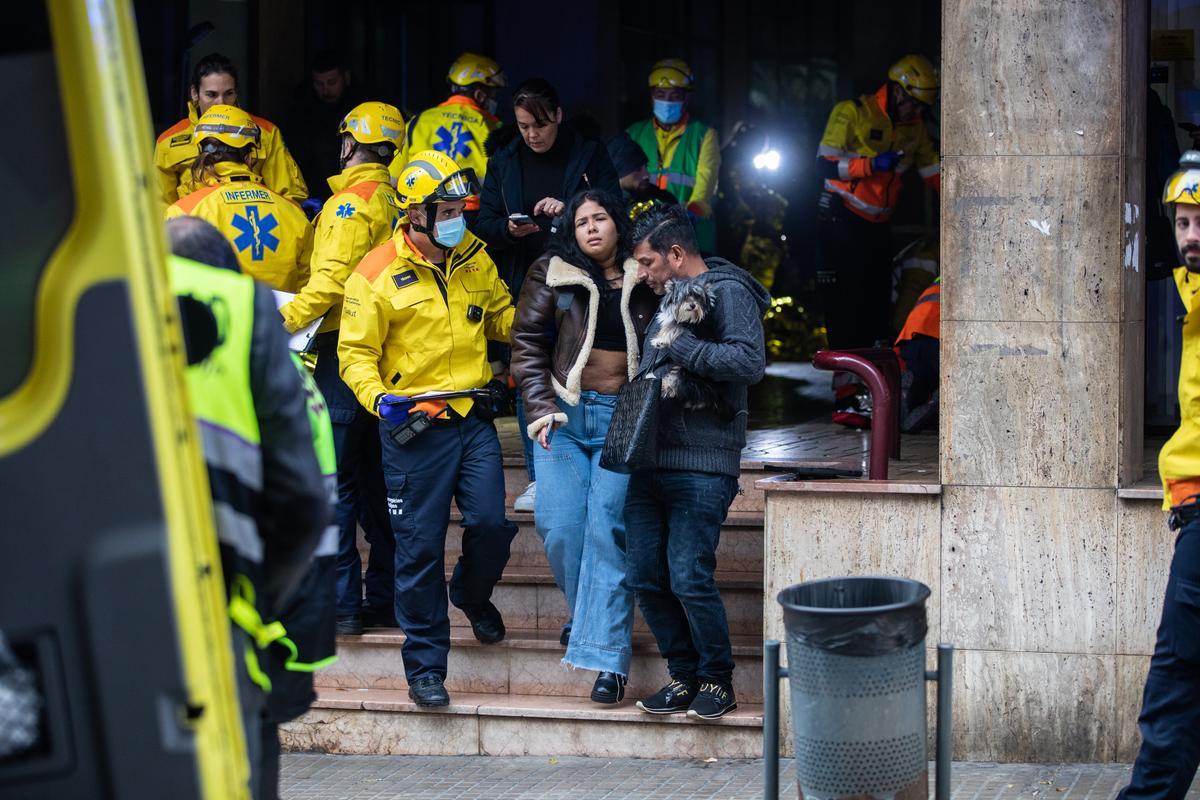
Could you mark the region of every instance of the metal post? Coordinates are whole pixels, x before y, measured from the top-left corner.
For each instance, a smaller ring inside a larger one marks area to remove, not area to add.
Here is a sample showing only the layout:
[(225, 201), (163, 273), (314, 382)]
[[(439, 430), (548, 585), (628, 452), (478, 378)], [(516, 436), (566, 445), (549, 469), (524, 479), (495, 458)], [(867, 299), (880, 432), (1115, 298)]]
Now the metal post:
[(953, 645), (939, 642), (937, 657), (937, 668), (936, 749), (935, 800), (950, 800), (951, 794), (952, 739), (952, 697), (953, 675)]
[(779, 662), (780, 643), (775, 640), (767, 640), (764, 644), (763, 666), (764, 686), (763, 748), (764, 770), (764, 800), (778, 800), (779, 716), (779, 681), (780, 677)]

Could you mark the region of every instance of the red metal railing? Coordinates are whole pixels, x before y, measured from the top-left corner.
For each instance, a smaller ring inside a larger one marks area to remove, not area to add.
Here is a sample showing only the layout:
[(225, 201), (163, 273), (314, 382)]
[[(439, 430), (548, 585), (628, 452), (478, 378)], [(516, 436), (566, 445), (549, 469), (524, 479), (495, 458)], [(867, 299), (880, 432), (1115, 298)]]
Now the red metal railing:
[(900, 389), (900, 371), (895, 352), (884, 347), (840, 351), (819, 351), (813, 357), (813, 366), (819, 370), (849, 372), (862, 380), (871, 394), (873, 410), (871, 424), (868, 476), (870, 480), (887, 480), (889, 457), (900, 459), (899, 393)]

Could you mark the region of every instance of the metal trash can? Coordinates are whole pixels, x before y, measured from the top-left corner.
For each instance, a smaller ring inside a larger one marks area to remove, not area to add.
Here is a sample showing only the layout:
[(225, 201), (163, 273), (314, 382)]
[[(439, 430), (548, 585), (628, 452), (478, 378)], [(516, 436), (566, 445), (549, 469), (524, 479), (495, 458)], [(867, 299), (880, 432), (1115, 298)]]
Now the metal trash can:
[(791, 586), (779, 594), (787, 636), (788, 667), (785, 672), (778, 669), (778, 643), (768, 642), (764, 652), (765, 705), (764, 754), (775, 766), (768, 765), (768, 798), (776, 797), (778, 738), (778, 677), (790, 679), (791, 716), (799, 797), (811, 800), (828, 800), (853, 796), (921, 800), (928, 796), (925, 680), (938, 680), (938, 723), (937, 794), (940, 800), (949, 799), (951, 646), (939, 645), (938, 672), (925, 671), (926, 603), (931, 589), (915, 580), (887, 577), (848, 577), (812, 581)]

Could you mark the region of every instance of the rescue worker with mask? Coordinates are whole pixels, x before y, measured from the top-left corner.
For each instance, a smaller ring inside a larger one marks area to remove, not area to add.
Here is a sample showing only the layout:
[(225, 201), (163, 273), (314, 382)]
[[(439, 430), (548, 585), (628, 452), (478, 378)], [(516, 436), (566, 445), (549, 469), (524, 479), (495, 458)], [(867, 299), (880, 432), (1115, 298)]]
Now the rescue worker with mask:
[(713, 216), (713, 198), (716, 191), (721, 159), (718, 133), (712, 126), (690, 118), (688, 108), (695, 79), (690, 67), (683, 59), (667, 58), (654, 64), (649, 75), (649, 85), (653, 111), (652, 117), (633, 124), (626, 131), (642, 149), (648, 160), (647, 168), (652, 183), (675, 196), (687, 210), (692, 220), (700, 250), (707, 255), (714, 254), (716, 246), (716, 231)]
[[(437, 106), (418, 113), (409, 122), (404, 146), (393, 161), (390, 170), (394, 179), (399, 177), (410, 154), (426, 150), (434, 150), (447, 156), (464, 169), (472, 169), (481, 183), (486, 175), (488, 157), (483, 147), (489, 135), (501, 125), (496, 115), (498, 91), (506, 86), (506, 77), (499, 64), (490, 58), (472, 53), (463, 53), (452, 63), (447, 74), (450, 93), (448, 98)], [(467, 211), (478, 209), (478, 197), (468, 199)]]
[[(215, 52), (201, 59), (193, 68), (187, 116), (158, 136), (154, 152), (156, 170), (164, 204), (170, 205), (203, 185), (196, 182), (192, 168), (198, 152), (193, 130), (199, 118), (215, 105), (238, 106), (237, 71), (231, 60)], [(253, 170), (271, 190), (299, 203), (308, 197), (308, 190), (298, 165), (286, 148), (279, 128), (269, 121), (252, 115), (253, 124), (261, 131), (255, 146)]]
[(166, 217), (194, 216), (212, 223), (231, 243), (243, 272), (275, 289), (288, 292), (297, 292), (307, 281), (313, 238), (312, 227), (303, 211), (296, 203), (265, 186), (253, 167), (261, 138), (261, 131), (247, 112), (230, 105), (214, 105), (203, 114), (194, 126), (192, 136), (199, 154), (191, 167), (197, 190), (177, 201), (167, 209)]
[(444, 153), (428, 150), (413, 154), (399, 177), (398, 192), (407, 217), (389, 241), (370, 252), (346, 282), (338, 352), (342, 377), (363, 406), (382, 419), (379, 429), (390, 519), (396, 542), (395, 613), (406, 636), (402, 651), (410, 697), (420, 706), (444, 706), (450, 702), (444, 685), (450, 637), (443, 554), (452, 498), (463, 516), (462, 552), (449, 583), (449, 600), (466, 614), (479, 641), (492, 644), (505, 638), (504, 622), (489, 598), (507, 563), (516, 527), (505, 518), (505, 489), (501, 454), (491, 403), (463, 396), (415, 405), (409, 398), (431, 392), (480, 390), (493, 379), (486, 353), (488, 340), (507, 342), (515, 310), (511, 296), (480, 240), (467, 231), (463, 214), (466, 199), (480, 190), (472, 168), (462, 169)]
[[(338, 501), (335, 518), (340, 531), (337, 570), (337, 633), (359, 635), (365, 626), (394, 627), (394, 543), (386, 505), (377, 420), (363, 408), (341, 378), (337, 347), (344, 283), (366, 254), (390, 239), (401, 212), (399, 198), (389, 179), (388, 166), (404, 138), (404, 120), (398, 108), (381, 102), (365, 102), (352, 109), (339, 125), (341, 173), (327, 180), (332, 193), (316, 220), (309, 282), (281, 311), (287, 331), (294, 332), (323, 317), (314, 343), (317, 356), (315, 380), (329, 407), (338, 466)], [(364, 608), (362, 567), (357, 544), (357, 529), (360, 524), (371, 547), (365, 579), (366, 595)]]
[(1138, 720), (1142, 741), (1128, 786), (1119, 793), (1118, 800), (1141, 798), (1185, 798), (1200, 763), (1200, 616), (1196, 612), (1196, 588), (1200, 582), (1200, 360), (1200, 150), (1184, 152), (1177, 171), (1165, 184), (1162, 200), (1169, 216), (1173, 216), (1176, 243), (1184, 264), (1174, 270), (1174, 277), (1186, 314), (1182, 317), (1183, 343), (1178, 387), (1181, 418), (1179, 427), (1160, 452), (1159, 463), (1169, 527), (1178, 532), (1169, 571), (1157, 638), (1144, 688), (1142, 708)]
[[(933, 64), (920, 55), (906, 55), (889, 69), (887, 82), (874, 93), (839, 103), (833, 108), (817, 152), (817, 176), (824, 182), (817, 209), (817, 246), (818, 282), (823, 290), (829, 347), (835, 350), (869, 347), (891, 338), (890, 316), (892, 251), (889, 222), (900, 196), (904, 173), (915, 167), (928, 187), (940, 192), (940, 157), (925, 128), (924, 115), (937, 99), (939, 84)], [(839, 375), (835, 377), (835, 421), (851, 424), (860, 418), (857, 385)]]

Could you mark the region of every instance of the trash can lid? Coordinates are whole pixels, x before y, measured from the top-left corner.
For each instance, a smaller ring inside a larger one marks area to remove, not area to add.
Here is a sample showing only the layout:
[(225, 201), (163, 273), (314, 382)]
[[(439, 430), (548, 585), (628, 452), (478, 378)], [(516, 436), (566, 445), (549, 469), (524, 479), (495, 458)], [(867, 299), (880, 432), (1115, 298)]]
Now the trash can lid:
[(776, 600), (787, 610), (814, 615), (878, 615), (910, 608), (922, 608), (931, 593), (930, 588), (921, 582), (906, 578), (879, 576), (856, 576), (821, 579), (795, 584), (782, 590)]

